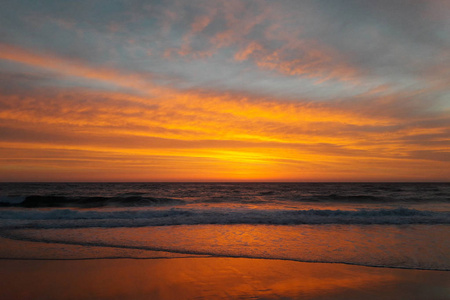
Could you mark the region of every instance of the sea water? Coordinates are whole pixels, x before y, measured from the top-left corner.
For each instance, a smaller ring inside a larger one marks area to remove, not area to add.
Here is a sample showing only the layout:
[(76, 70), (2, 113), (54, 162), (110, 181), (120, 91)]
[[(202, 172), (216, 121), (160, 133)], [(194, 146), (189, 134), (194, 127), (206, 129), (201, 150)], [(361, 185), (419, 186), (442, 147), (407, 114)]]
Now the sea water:
[(0, 183), (0, 258), (23, 259), (53, 259), (130, 258), (144, 259), (164, 257), (208, 256), (277, 259), (311, 262), (341, 263), (396, 268), (450, 270), (450, 183)]

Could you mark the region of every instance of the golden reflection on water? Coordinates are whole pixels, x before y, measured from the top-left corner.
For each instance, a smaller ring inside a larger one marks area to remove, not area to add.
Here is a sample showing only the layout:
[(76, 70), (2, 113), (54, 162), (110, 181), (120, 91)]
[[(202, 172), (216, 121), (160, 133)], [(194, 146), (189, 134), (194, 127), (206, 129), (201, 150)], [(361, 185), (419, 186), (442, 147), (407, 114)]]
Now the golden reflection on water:
[(182, 258), (178, 259), (134, 260), (127, 259), (115, 260), (64, 261), (0, 261), (3, 271), (0, 276), (0, 286), (4, 299), (177, 299), (362, 299), (377, 299), (384, 296), (389, 299), (405, 299), (408, 295), (420, 299), (421, 294), (431, 296), (432, 299), (445, 299), (445, 280), (450, 278), (448, 272), (406, 270), (362, 267), (336, 264), (316, 264), (284, 261), (237, 258)]
[[(395, 265), (408, 263), (424, 257), (423, 253), (417, 254), (420, 244), (437, 240), (446, 247), (445, 238), (448, 234), (446, 226), (433, 226), (434, 237), (426, 238), (431, 229), (426, 226), (410, 226), (401, 230), (394, 226), (313, 226), (197, 225), (193, 226), (161, 226), (138, 228), (98, 228), (31, 230), (10, 230), (12, 236), (65, 243), (41, 243), (0, 239), (0, 246), (10, 248), (0, 252), (4, 257), (26, 245), (26, 257), (55, 258), (59, 257), (72, 258), (120, 256), (137, 257), (150, 259), (112, 259), (53, 261), (42, 261), (34, 260), (22, 261), (0, 260), (0, 299), (178, 299), (401, 299), (448, 299), (450, 272), (408, 270), (366, 267), (336, 264), (305, 263), (283, 260), (213, 257), (172, 258), (186, 253), (213, 254), (217, 256), (237, 256), (293, 258), (356, 262), (370, 261), (380, 255), (386, 255)], [(443, 261), (447, 256), (443, 255), (443, 259), (436, 257), (428, 263)], [(104, 247), (87, 247), (100, 241)], [(148, 251), (148, 249), (169, 251), (173, 252)], [(167, 259), (153, 259), (163, 256)]]
[[(13, 234), (40, 240), (79, 244), (99, 244), (109, 246), (126, 253), (132, 250), (160, 250), (183, 254), (187, 253), (231, 257), (266, 258), (288, 259), (300, 261), (321, 262), (342, 262), (362, 265), (418, 268), (445, 269), (450, 263), (448, 254), (450, 247), (448, 225), (414, 225), (402, 226), (374, 225), (370, 226), (350, 225), (297, 225), (293, 226), (259, 225), (238, 225), (198, 225), (160, 226), (133, 228), (96, 228), (33, 230), (15, 230)], [(144, 251), (138, 257), (159, 255)], [(135, 258), (135, 253), (129, 254)]]

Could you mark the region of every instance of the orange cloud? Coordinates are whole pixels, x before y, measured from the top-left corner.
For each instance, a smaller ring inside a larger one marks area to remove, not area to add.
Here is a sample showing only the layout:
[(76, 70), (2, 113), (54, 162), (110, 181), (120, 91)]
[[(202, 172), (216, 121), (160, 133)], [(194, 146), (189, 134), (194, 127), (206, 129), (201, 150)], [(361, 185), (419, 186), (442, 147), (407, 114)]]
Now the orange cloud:
[(283, 47), (272, 50), (266, 49), (259, 43), (255, 41), (251, 41), (248, 45), (235, 54), (235, 59), (239, 61), (248, 60), (254, 61), (256, 65), (262, 69), (273, 70), (283, 74), (295, 76), (299, 75), (311, 78), (315, 78), (323, 80), (333, 79), (357, 81), (357, 77), (358, 71), (342, 61), (337, 54), (323, 46), (318, 46), (316, 41), (298, 41), (294, 44), (288, 43)]
[(203, 31), (210, 23), (212, 18), (213, 17), (204, 15), (196, 18), (195, 19), (191, 26), (192, 30), (193, 33), (197, 33)]
[(96, 80), (104, 82), (109, 82), (121, 87), (133, 88), (150, 93), (163, 92), (161, 87), (157, 87), (150, 82), (149, 75), (145, 76), (136, 74), (125, 74), (113, 69), (94, 67), (88, 65), (82, 61), (78, 61), (66, 59), (57, 56), (45, 54), (38, 54), (16, 46), (4, 44), (0, 44), (0, 59), (4, 60), (8, 60), (27, 65), (52, 70), (66, 76), (73, 76)]
[[(101, 92), (79, 89), (39, 89), (0, 96), (0, 126), (1, 180), (27, 180), (45, 173), (49, 180), (145, 180), (386, 180), (424, 180), (449, 178), (450, 161), (445, 158), (448, 153), (450, 125), (448, 113), (423, 113), (423, 107), (413, 101), (421, 92), (400, 95), (369, 92), (361, 98), (331, 102), (291, 101), (247, 94), (206, 92), (198, 90), (184, 91), (158, 86), (140, 74), (124, 74), (118, 70), (97, 68), (50, 55), (40, 55), (15, 47), (2, 45), (0, 58), (55, 71), (61, 74), (108, 82), (114, 85), (131, 88), (138, 93)], [(435, 158), (422, 152), (435, 153)]]
[[(444, 134), (448, 127), (416, 128), (383, 131), (384, 126), (397, 125), (404, 120), (392, 117), (383, 119), (376, 115), (367, 118), (349, 110), (339, 110), (324, 104), (294, 103), (255, 99), (224, 97), (186, 93), (172, 99), (159, 100), (157, 106), (144, 106), (145, 98), (129, 98), (124, 94), (103, 94), (75, 91), (75, 95), (86, 100), (77, 104), (72, 97), (61, 95), (57, 98), (35, 94), (33, 98), (15, 99), (15, 105), (1, 112), (0, 117), (4, 125), (12, 125), (10, 142), (3, 138), (0, 144), (5, 162), (3, 170), (7, 171), (16, 167), (46, 169), (50, 172), (59, 172), (63, 170), (76, 169), (80, 178), (85, 171), (93, 169), (99, 178), (111, 170), (116, 170), (130, 180), (168, 180), (173, 176), (178, 180), (196, 179), (225, 180), (251, 179), (258, 180), (327, 180), (350, 179), (357, 174), (366, 174), (366, 179), (377, 179), (390, 174), (399, 178), (416, 178), (408, 171), (411, 165), (436, 176), (439, 169), (431, 171), (438, 164), (426, 159), (416, 159), (412, 153), (421, 150), (445, 151), (445, 146), (434, 146), (425, 144), (409, 145), (403, 141), (402, 137), (429, 134)], [(101, 97), (108, 100), (106, 105), (94, 100)], [(2, 103), (10, 103), (12, 98), (2, 98)], [(152, 170), (152, 176), (144, 172), (143, 167)], [(40, 158), (35, 157), (38, 152), (47, 153)], [(73, 154), (61, 158), (59, 152)]]
[[(317, 79), (321, 81), (334, 79), (359, 83), (358, 78), (361, 72), (349, 63), (345, 56), (329, 46), (312, 38), (308, 38), (301, 26), (292, 21), (299, 17), (285, 10), (276, 3), (255, 3), (249, 8), (248, 3), (237, 1), (227, 1), (212, 9), (206, 9), (204, 13), (194, 19), (191, 23), (191, 29), (185, 33), (180, 46), (176, 48), (172, 46), (164, 50), (164, 58), (170, 58), (177, 55), (197, 59), (209, 58), (214, 54), (225, 48), (234, 52), (234, 60), (239, 61), (250, 61), (259, 69), (268, 70), (290, 76), (300, 76)], [(192, 41), (197, 37), (207, 42), (198, 49), (194, 49)], [(210, 25), (217, 30), (205, 33), (204, 29)], [(220, 31), (213, 24), (220, 21)]]

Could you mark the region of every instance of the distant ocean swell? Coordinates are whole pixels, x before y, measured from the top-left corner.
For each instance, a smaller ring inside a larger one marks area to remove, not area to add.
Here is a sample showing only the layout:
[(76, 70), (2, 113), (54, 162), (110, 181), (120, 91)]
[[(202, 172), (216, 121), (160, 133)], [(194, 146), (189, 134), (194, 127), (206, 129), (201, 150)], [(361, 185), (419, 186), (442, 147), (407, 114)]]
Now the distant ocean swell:
[(71, 228), (94, 227), (129, 227), (179, 225), (218, 224), (224, 225), (233, 224), (299, 225), (304, 224), (394, 224), (450, 224), (450, 212), (422, 211), (404, 208), (391, 209), (355, 210), (319, 210), (313, 209), (305, 210), (223, 209), (190, 209), (170, 208), (172, 209), (148, 210), (121, 210), (117, 211), (61, 209), (45, 210), (34, 210), (12, 209), (0, 211), (0, 228)]
[(70, 197), (54, 195), (31, 195), (33, 196), (19, 197), (4, 197), (0, 202), (0, 206), (7, 207), (39, 208), (52, 207), (77, 207), (81, 208), (112, 207), (130, 207), (137, 206), (135, 207), (161, 205), (173, 205), (186, 203), (182, 200), (172, 198), (156, 197), (129, 196), (117, 197)]

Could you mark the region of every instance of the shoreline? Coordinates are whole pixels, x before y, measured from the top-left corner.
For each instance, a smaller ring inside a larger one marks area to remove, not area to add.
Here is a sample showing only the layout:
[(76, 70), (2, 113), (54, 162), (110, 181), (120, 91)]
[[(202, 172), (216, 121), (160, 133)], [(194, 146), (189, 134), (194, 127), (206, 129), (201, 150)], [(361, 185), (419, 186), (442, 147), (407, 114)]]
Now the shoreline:
[[(103, 260), (144, 260), (167, 259), (199, 258), (221, 258), (240, 259), (259, 260), (280, 261), (284, 261), (297, 263), (318, 264), (343, 265), (361, 267), (385, 269), (393, 269), (417, 271), (427, 271), (446, 272), (450, 272), (450, 269), (415, 268), (412, 268), (397, 266), (365, 265), (345, 262), (332, 262), (310, 261), (303, 261), (291, 259), (273, 258), (245, 257), (247, 256), (221, 256), (202, 254), (187, 253), (183, 256), (184, 252), (172, 252), (175, 254), (182, 254), (182, 256), (176, 257), (178, 256), (168, 257), (164, 256), (156, 257), (97, 257), (75, 258), (28, 258), (0, 257), (0, 261), (10, 260), (15, 261), (80, 261)], [(170, 251), (165, 252), (170, 254)], [(104, 247), (103, 245), (98, 247)]]
[(336, 263), (316, 263), (262, 259), (214, 257), (189, 257), (173, 258), (133, 259), (129, 258), (111, 259), (63, 260), (38, 260), (0, 259), (0, 287), (3, 299), (165, 299), (246, 299), (250, 298), (265, 299), (425, 299), (449, 300), (450, 290), (450, 275), (449, 271), (421, 270), (370, 267)]

